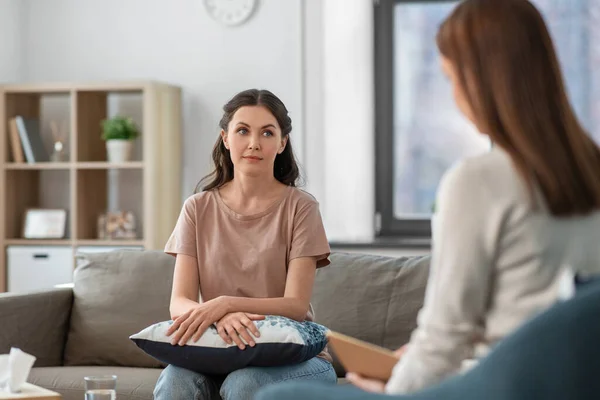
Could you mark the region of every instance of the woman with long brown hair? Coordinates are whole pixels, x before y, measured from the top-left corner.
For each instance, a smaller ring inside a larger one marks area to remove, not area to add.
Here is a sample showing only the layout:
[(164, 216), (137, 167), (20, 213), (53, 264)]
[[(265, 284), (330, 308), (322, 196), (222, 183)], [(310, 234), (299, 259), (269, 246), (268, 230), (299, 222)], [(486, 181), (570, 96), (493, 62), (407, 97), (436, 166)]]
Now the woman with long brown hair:
[[(199, 182), (195, 194), (186, 199), (175, 227), (165, 246), (164, 252), (175, 257), (172, 294), (169, 308), (173, 322), (167, 332), (173, 345), (184, 346), (199, 340), (207, 330), (215, 328), (221, 339), (223, 348), (245, 351), (257, 345), (260, 333), (254, 321), (265, 319), (265, 315), (275, 315), (298, 321), (312, 320), (314, 316), (310, 301), (316, 270), (329, 264), (330, 249), (316, 198), (299, 188), (300, 173), (291, 144), (292, 121), (284, 104), (276, 95), (267, 90), (249, 89), (236, 94), (224, 105), (219, 134), (212, 153), (214, 171)], [(336, 382), (336, 377), (327, 349), (307, 361), (283, 365), (283, 360), (273, 359), (270, 366), (252, 366), (236, 370), (228, 374), (204, 374), (174, 365), (169, 365), (162, 371), (154, 390), (154, 399), (250, 400), (261, 386), (280, 381), (301, 380)], [(226, 357), (213, 357), (213, 362), (226, 365), (230, 360)], [(256, 357), (256, 352), (245, 356), (239, 353), (239, 357)]]
[(348, 380), (365, 390), (390, 393), (415, 392), (459, 373), (469, 362), (487, 354), (492, 347), (534, 316), (547, 309), (558, 300), (560, 276), (568, 268), (580, 275), (595, 274), (600, 270), (600, 212), (600, 150), (580, 125), (568, 100), (555, 50), (544, 20), (536, 8), (528, 0), (466, 0), (459, 4), (439, 29), (437, 42), (441, 55), (441, 66), (451, 82), (458, 107), (494, 145), (490, 153), (463, 160), (445, 173), (438, 192), (438, 213), (435, 223), (431, 269), (424, 305), (418, 317), (418, 326), (387, 383), (370, 380), (350, 374)]

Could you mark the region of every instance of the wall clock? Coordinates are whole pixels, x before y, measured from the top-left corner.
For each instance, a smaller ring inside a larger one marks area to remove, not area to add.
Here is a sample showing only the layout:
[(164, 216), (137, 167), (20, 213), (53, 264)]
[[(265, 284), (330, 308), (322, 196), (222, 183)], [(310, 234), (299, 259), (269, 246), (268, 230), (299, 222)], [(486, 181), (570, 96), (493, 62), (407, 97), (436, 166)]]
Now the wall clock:
[(239, 25), (248, 20), (255, 10), (256, 9), (258, 0), (204, 0), (204, 4), (210, 16), (215, 20), (225, 25), (232, 26)]

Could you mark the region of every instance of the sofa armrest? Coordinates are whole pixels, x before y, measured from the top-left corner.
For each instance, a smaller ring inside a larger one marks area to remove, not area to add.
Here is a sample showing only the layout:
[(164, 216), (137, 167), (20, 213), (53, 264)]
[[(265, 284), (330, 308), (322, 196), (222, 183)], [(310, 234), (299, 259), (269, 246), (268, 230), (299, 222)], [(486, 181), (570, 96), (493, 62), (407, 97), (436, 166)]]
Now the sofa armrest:
[(0, 331), (0, 354), (5, 354), (9, 352), (11, 347), (16, 347), (37, 357), (34, 367), (59, 366), (63, 364), (63, 355), (73, 299), (73, 290), (69, 289), (55, 289), (24, 294), (6, 293), (0, 294), (0, 319), (2, 327)]

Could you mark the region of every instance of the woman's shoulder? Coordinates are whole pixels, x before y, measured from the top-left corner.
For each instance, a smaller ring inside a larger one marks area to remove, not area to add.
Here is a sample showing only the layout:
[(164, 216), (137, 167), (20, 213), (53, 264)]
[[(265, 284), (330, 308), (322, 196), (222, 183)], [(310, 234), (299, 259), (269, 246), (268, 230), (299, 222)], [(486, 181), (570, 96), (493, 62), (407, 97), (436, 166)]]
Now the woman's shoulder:
[(478, 185), (483, 182), (487, 182), (493, 185), (493, 180), (507, 177), (512, 178), (516, 177), (515, 170), (508, 154), (502, 150), (495, 148), (490, 151), (482, 154), (465, 158), (455, 163), (445, 174), (446, 179), (464, 181), (465, 184), (470, 184)]
[(303, 209), (306, 207), (318, 207), (319, 203), (313, 195), (306, 191), (302, 189), (295, 187), (291, 187), (289, 197), (288, 195), (290, 205), (292, 205), (297, 209)]
[(465, 158), (459, 161), (446, 171), (442, 179), (440, 186), (445, 187), (447, 191), (473, 196), (480, 192), (483, 195), (495, 197), (499, 195), (502, 197), (510, 197), (510, 193), (518, 194), (519, 198), (527, 190), (522, 181), (508, 154), (504, 151), (498, 148), (494, 148), (485, 154)]
[(203, 191), (195, 193), (187, 197), (184, 203), (184, 208), (191, 208), (196, 209), (204, 207), (215, 200), (215, 195), (213, 189), (208, 191)]

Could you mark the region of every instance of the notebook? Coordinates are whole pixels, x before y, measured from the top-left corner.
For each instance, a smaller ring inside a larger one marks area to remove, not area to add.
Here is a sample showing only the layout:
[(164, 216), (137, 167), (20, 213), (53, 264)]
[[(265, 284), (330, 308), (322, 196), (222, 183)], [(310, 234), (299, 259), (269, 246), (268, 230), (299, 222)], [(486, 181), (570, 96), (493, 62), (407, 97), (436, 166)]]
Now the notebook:
[(364, 377), (381, 380), (386, 382), (391, 376), (393, 368), (399, 360), (392, 351), (372, 344), (337, 332), (330, 331), (327, 333), (328, 343), (343, 366), (346, 371), (356, 373)]

